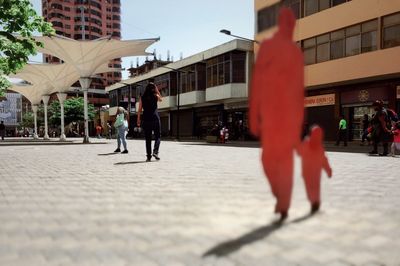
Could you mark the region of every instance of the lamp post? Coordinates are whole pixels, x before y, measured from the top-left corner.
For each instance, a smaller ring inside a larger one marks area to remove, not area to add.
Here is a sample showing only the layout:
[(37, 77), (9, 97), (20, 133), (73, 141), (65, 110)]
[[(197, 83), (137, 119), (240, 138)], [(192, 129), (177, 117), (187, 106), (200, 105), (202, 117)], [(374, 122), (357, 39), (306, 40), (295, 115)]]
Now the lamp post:
[(259, 44), (259, 41), (252, 39), (247, 38), (240, 36), (232, 34), (231, 31), (225, 29), (221, 29), (223, 30), (220, 30), (220, 34), (221, 33), (234, 37), (248, 41)]
[[(128, 123), (130, 123), (130, 117), (132, 106), (132, 101), (131, 103), (132, 97), (132, 84), (127, 83), (123, 82), (119, 81), (121, 82), (117, 82), (117, 83), (129, 86), (129, 91), (128, 98), (129, 96), (128, 103), (128, 115), (129, 113), (127, 120), (128, 118)], [(136, 102), (135, 103), (136, 105)]]

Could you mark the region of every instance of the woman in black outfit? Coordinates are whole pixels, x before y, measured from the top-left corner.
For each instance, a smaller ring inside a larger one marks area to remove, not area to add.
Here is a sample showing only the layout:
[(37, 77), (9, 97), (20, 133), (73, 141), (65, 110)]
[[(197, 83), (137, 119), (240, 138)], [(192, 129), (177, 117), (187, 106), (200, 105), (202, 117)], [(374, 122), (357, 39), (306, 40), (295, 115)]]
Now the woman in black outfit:
[[(140, 99), (139, 106), (137, 122), (137, 126), (140, 127), (141, 123), (141, 113), (143, 108), (143, 127), (145, 134), (146, 144), (147, 162), (151, 161), (152, 156), (157, 160), (161, 160), (158, 156), (159, 148), (160, 144), (161, 128), (160, 118), (158, 113), (157, 104), (158, 101), (162, 101), (162, 98), (157, 88), (154, 83), (149, 83), (146, 87), (144, 92)], [(154, 130), (155, 142), (153, 152), (151, 155), (151, 147), (152, 133)]]

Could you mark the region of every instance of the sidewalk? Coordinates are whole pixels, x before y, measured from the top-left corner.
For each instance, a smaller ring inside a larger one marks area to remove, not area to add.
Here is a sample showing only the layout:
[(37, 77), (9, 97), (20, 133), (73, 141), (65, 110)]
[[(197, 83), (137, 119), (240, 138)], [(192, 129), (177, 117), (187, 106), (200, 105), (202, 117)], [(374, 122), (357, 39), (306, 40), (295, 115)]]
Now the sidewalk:
[(143, 140), (128, 140), (129, 154), (113, 153), (117, 141), (112, 140), (103, 145), (0, 146), (0, 260), (0, 265), (82, 265), (193, 266), (201, 265), (242, 266), (304, 266), (370, 266), (375, 265), (400, 266), (400, 180), (398, 172), (399, 158), (385, 157), (376, 158), (357, 153), (328, 152), (329, 160), (333, 168), (333, 179), (322, 177), (322, 205), (320, 213), (310, 216), (302, 179), (299, 158), (295, 160), (294, 184), (292, 202), (288, 220), (281, 226), (274, 224), (277, 218), (273, 213), (274, 201), (260, 163), (260, 150), (255, 148), (235, 147), (224, 145), (203, 145), (199, 143), (162, 141), (160, 151), (161, 161), (145, 163), (145, 144)]

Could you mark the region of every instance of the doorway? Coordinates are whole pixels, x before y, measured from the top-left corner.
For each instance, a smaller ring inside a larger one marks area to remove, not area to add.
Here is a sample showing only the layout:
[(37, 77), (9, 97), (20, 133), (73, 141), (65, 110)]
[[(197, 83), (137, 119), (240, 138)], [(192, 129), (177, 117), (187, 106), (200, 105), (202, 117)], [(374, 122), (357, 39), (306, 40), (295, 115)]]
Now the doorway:
[(362, 121), (365, 113), (366, 114), (367, 114), (370, 120), (375, 112), (373, 108), (372, 109), (370, 104), (366, 106), (359, 106), (345, 107), (344, 109), (344, 113), (349, 115), (348, 116), (348, 121), (349, 141), (354, 140), (360, 140), (362, 139), (363, 131), (363, 125)]

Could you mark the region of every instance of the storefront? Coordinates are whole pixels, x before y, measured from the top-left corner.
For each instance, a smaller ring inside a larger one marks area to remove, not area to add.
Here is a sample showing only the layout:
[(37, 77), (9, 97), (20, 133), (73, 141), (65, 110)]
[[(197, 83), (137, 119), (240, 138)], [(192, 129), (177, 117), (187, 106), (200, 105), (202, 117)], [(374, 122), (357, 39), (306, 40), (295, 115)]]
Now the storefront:
[(378, 87), (362, 89), (359, 89), (341, 92), (340, 96), (341, 108), (344, 115), (348, 122), (348, 136), (349, 140), (360, 140), (362, 135), (362, 120), (364, 115), (367, 114), (370, 119), (375, 112), (373, 108), (371, 108), (372, 104), (375, 100), (382, 100), (387, 106), (389, 97), (389, 93), (388, 91), (390, 88), (386, 86), (381, 86), (383, 87)]
[(217, 105), (204, 107), (200, 107), (195, 109), (195, 124), (196, 126), (195, 131), (195, 135), (199, 138), (205, 138), (210, 132), (215, 125), (222, 122), (224, 117), (223, 110), (224, 108), (222, 104)]
[(310, 126), (314, 125), (318, 125), (324, 130), (325, 134), (325, 140), (332, 140), (336, 139), (337, 128), (335, 121), (335, 115), (336, 94), (334, 93), (329, 93), (313, 96), (305, 97), (305, 111), (304, 120), (305, 134), (307, 133)]
[(371, 106), (374, 101), (378, 100), (382, 100), (387, 107), (394, 109), (399, 113), (400, 107), (400, 91), (399, 80), (389, 80), (387, 81), (380, 81), (368, 83), (363, 83), (344, 86), (333, 87), (328, 89), (313, 90), (307, 91), (308, 97), (305, 98), (305, 123), (308, 127), (314, 124), (320, 125), (325, 130), (325, 140), (335, 140), (338, 128), (339, 116), (342, 114), (348, 123), (348, 140), (360, 140), (362, 136), (362, 119), (366, 113), (370, 119), (375, 112)]

